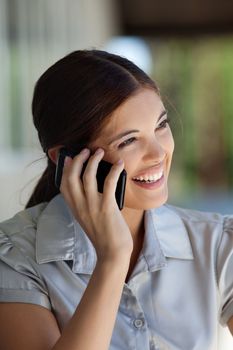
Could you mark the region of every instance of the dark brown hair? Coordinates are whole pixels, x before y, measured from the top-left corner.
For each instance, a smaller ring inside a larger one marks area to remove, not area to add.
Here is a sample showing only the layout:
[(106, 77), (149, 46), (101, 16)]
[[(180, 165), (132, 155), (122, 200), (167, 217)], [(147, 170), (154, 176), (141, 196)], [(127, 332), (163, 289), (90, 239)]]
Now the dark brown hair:
[(38, 182), (25, 208), (27, 208), (42, 202), (50, 201), (60, 191), (54, 186), (55, 165), (49, 158), (47, 153), (49, 149), (57, 145), (62, 145), (78, 152), (96, 138), (100, 131), (103, 125), (108, 119), (113, 111), (128, 98), (144, 87), (152, 89), (159, 93), (157, 86), (152, 79), (136, 65), (127, 59), (101, 50), (78, 50), (69, 54), (58, 61), (45, 71), (45, 73), (40, 77), (35, 86), (32, 105), (33, 122), (38, 132), (38, 136), (42, 147), (47, 156), (47, 167)]

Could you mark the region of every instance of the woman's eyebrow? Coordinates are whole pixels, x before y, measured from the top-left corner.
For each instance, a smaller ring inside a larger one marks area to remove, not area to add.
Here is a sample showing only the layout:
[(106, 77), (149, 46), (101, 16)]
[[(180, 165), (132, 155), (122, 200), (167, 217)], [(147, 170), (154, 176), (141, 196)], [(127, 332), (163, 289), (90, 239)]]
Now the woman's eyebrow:
[[(107, 145), (109, 145), (115, 141), (122, 138), (123, 137), (129, 134), (137, 132), (140, 132), (140, 130), (134, 129), (132, 130), (128, 130), (117, 135), (112, 139), (111, 138), (111, 142), (110, 140)], [(165, 110), (163, 110), (159, 116), (157, 122), (165, 115), (167, 114), (167, 111)]]

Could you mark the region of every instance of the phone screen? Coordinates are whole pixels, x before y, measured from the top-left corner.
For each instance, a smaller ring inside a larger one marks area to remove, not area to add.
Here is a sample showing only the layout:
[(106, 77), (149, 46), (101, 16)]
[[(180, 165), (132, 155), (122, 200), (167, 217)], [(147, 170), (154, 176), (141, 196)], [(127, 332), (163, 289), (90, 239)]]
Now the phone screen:
[[(63, 148), (59, 151), (59, 156), (56, 168), (55, 179), (55, 184), (57, 188), (60, 188), (61, 181), (64, 164), (65, 157), (68, 156), (72, 158), (76, 155), (78, 154), (74, 152)], [(126, 183), (127, 174), (124, 168), (120, 175), (118, 181), (116, 188), (115, 196), (118, 206), (120, 210), (123, 208), (124, 204), (125, 189)], [(102, 160), (101, 160), (98, 167), (97, 172), (96, 179), (97, 177), (97, 182), (98, 192), (103, 193), (104, 182), (106, 177), (108, 174), (112, 166), (112, 164), (106, 161)], [(81, 174), (81, 180), (82, 178), (88, 161), (87, 161), (83, 164), (83, 168)]]

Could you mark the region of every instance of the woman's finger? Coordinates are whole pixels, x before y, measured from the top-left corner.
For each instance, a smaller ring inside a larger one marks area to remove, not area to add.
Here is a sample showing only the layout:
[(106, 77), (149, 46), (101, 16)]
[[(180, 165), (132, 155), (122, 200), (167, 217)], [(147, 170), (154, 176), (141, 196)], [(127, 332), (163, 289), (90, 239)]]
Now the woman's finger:
[(89, 206), (90, 204), (90, 209), (96, 206), (97, 205), (96, 201), (100, 196), (98, 192), (98, 188), (96, 176), (98, 167), (100, 162), (104, 155), (104, 150), (100, 148), (96, 150), (96, 151), (90, 158), (88, 161), (86, 168), (83, 175), (83, 181), (84, 189)]
[(118, 180), (119, 180), (119, 177), (124, 168), (124, 164), (123, 160), (118, 160), (118, 162), (114, 163), (112, 167), (104, 182), (103, 195), (103, 206), (109, 206), (109, 203), (113, 203), (114, 202), (116, 204), (115, 194)]
[(84, 195), (83, 186), (80, 176), (82, 171), (83, 165), (88, 158), (91, 150), (85, 149), (72, 159), (70, 157), (66, 157), (65, 159), (62, 178), (61, 182), (61, 186), (60, 188), (62, 193), (68, 191), (72, 193), (74, 191), (75, 195)]

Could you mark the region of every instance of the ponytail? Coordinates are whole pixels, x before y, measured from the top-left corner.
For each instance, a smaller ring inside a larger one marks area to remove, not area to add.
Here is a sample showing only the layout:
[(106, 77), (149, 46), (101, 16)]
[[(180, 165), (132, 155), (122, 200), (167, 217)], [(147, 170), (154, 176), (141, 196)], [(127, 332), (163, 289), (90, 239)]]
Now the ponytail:
[(48, 202), (55, 196), (60, 192), (58, 188), (56, 188), (54, 181), (56, 168), (54, 163), (48, 157), (48, 162), (47, 167), (44, 171), (35, 188), (29, 200), (26, 205), (26, 209), (27, 208), (31, 207), (39, 203), (46, 202)]

